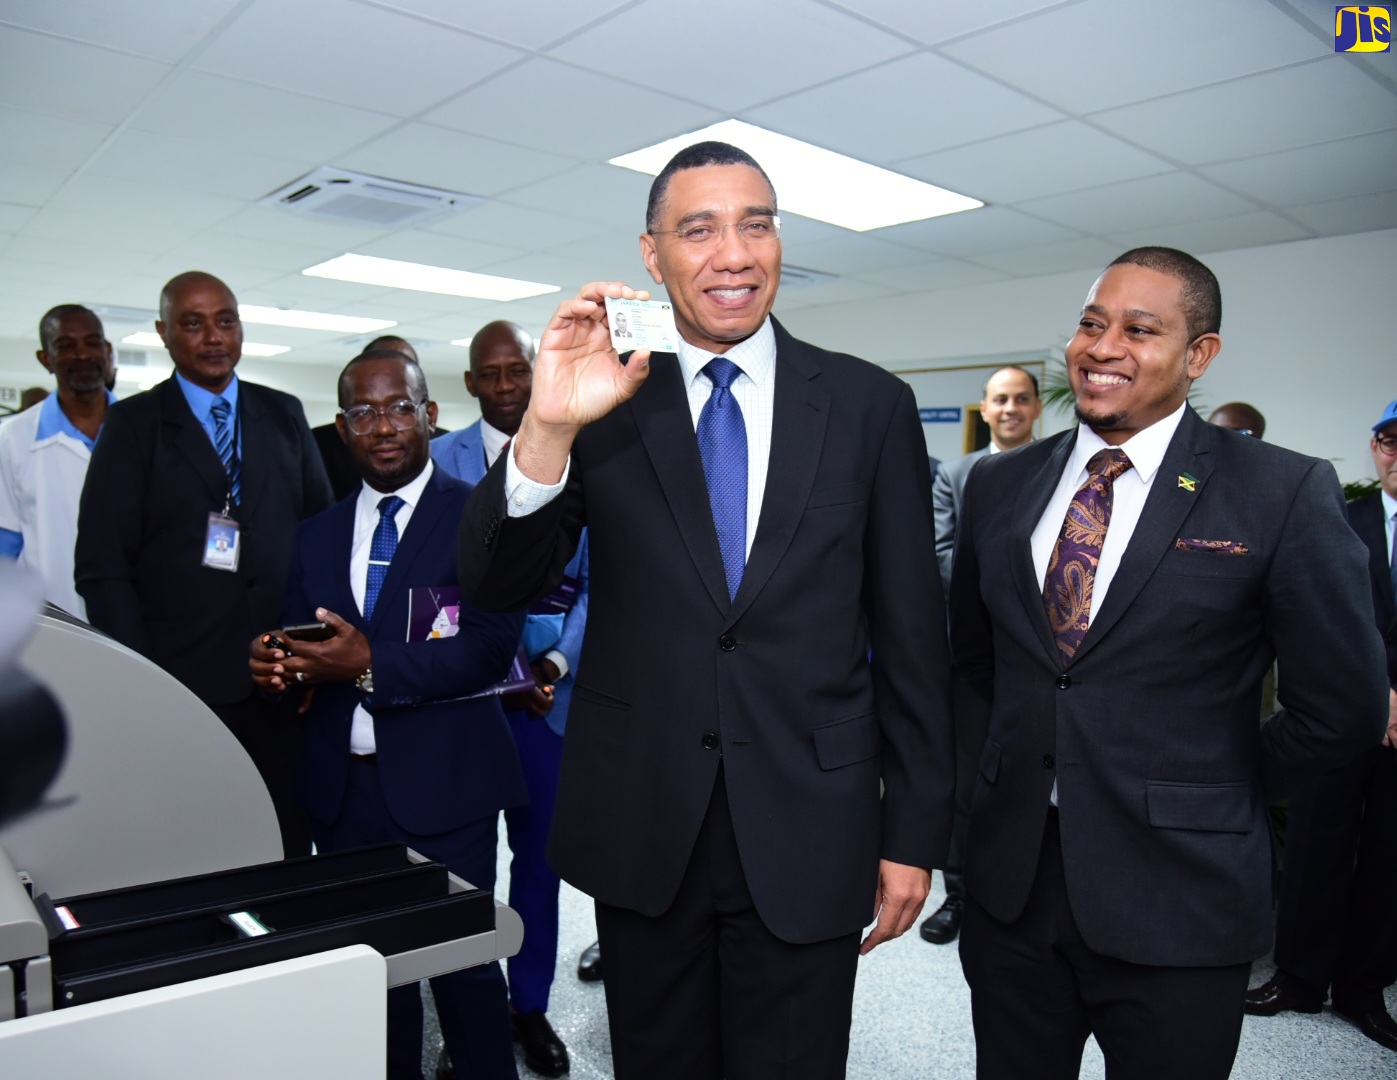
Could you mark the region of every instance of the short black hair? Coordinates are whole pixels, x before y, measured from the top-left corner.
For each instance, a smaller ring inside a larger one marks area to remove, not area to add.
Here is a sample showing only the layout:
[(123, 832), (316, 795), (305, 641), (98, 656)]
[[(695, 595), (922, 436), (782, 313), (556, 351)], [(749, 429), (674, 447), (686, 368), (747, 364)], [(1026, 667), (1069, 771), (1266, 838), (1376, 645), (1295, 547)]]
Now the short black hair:
[(719, 141), (704, 141), (684, 148), (674, 155), (653, 181), (650, 189), (646, 213), (646, 230), (651, 233), (657, 228), (664, 199), (671, 180), (676, 173), (690, 169), (712, 166), (745, 165), (759, 172), (771, 190), (773, 210), (776, 208), (776, 193), (769, 177), (753, 157), (738, 147)]
[(82, 305), (73, 303), (59, 304), (52, 308), (43, 315), (39, 323), (39, 337), (41, 346), (46, 352), (49, 346), (49, 337), (54, 331), (59, 321), (68, 316), (75, 315), (85, 315), (90, 317), (101, 327), (101, 320), (94, 312)]
[(1264, 415), (1253, 405), (1243, 402), (1227, 402), (1214, 409), (1207, 418), (1209, 423), (1220, 424), (1220, 417), (1229, 416), (1251, 432), (1257, 439), (1264, 438), (1265, 424)]
[(1214, 273), (1202, 262), (1188, 253), (1168, 247), (1148, 246), (1130, 250), (1115, 259), (1109, 266), (1125, 264), (1136, 265), (1174, 277), (1181, 282), (1181, 297), (1190, 341), (1196, 340), (1200, 335), (1220, 332), (1222, 309), (1220, 286)]
[(429, 395), (425, 375), (418, 363), (401, 351), (389, 348), (367, 348), (347, 363), (338, 378), (337, 393), (339, 407), (343, 409), (349, 406), (351, 397), (350, 374), (355, 366), (365, 362), (389, 360), (400, 362), (406, 366), (409, 390), (414, 400), (420, 403), (428, 401)]
[(1035, 397), (1040, 397), (1039, 379), (1030, 371), (1018, 365), (1010, 364), (996, 369), (987, 380), (982, 392), (982, 397), (987, 393), (989, 381), (1002, 372), (1007, 371), (1016, 371), (1026, 376), (1032, 384)]

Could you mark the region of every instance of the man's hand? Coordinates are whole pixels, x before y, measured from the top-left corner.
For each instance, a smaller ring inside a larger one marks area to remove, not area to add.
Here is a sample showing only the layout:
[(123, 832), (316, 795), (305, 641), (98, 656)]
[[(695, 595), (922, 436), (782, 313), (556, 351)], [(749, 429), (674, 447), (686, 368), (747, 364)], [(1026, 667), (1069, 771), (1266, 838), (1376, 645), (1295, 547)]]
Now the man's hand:
[(1382, 744), (1387, 747), (1397, 747), (1397, 689), (1389, 689), (1389, 714), (1386, 732)]
[(273, 647), (274, 633), (259, 634), (252, 642), (249, 651), (249, 666), (255, 684), (263, 691), (270, 694), (279, 694), (285, 691), (287, 687), (283, 679), (284, 669), (280, 662), (290, 654)]
[(291, 652), (280, 659), (273, 658), (269, 675), (279, 680), (284, 686), (293, 684), (312, 685), (325, 682), (354, 681), (370, 667), (372, 657), (369, 643), (361, 632), (328, 609), (318, 608), (315, 614), (316, 619), (328, 623), (334, 631), (333, 636), (321, 642), (291, 641), (282, 636)]
[(930, 891), (931, 877), (929, 870), (880, 859), (878, 890), (875, 899), (874, 911), (878, 921), (861, 945), (859, 954), (864, 956), (879, 944), (902, 935), (914, 924)]
[(635, 290), (621, 282), (595, 282), (581, 287), (577, 296), (562, 303), (544, 331), (534, 369), (530, 402), (512, 447), (517, 466), (525, 476), (541, 484), (555, 484), (561, 479), (571, 445), (581, 427), (602, 417), (634, 394), (648, 374), (649, 351), (641, 350), (633, 353), (628, 364), (623, 365), (611, 343), (604, 305), (605, 297), (647, 300), (650, 292)]

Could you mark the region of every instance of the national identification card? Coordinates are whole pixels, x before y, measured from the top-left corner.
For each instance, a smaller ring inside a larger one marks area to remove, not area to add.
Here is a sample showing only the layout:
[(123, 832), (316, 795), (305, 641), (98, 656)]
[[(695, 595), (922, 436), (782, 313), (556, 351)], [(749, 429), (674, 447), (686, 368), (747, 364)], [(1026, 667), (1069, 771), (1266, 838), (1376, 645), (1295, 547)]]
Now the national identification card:
[(607, 298), (605, 303), (612, 344), (618, 354), (638, 350), (673, 353), (677, 351), (678, 338), (672, 306), (668, 301), (648, 301)]

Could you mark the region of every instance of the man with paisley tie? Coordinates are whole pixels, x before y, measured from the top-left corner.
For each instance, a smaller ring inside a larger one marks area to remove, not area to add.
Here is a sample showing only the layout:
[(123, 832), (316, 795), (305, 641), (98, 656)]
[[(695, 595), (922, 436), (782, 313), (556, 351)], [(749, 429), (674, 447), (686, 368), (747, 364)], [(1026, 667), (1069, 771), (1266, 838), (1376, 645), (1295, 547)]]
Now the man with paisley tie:
[[(1341, 491), (1331, 465), (1207, 424), (1187, 406), (1188, 392), (1220, 350), (1221, 297), (1215, 275), (1191, 255), (1168, 248), (1139, 248), (1118, 257), (1093, 284), (1065, 356), (1080, 426), (1009, 455), (986, 457), (968, 477), (951, 590), (952, 652), (957, 669), (992, 702), (991, 722), (970, 820), (961, 957), (971, 994), (980, 1078), (1076, 1078), (1088, 1034), (1101, 1045), (1112, 1080), (1227, 1078), (1236, 1052), (1250, 963), (1270, 948), (1271, 847), (1265, 806), (1381, 738), (1387, 715), (1387, 680), (1364, 574), (1367, 553), (1346, 525)], [(1274, 658), (1286, 686), (1285, 707), (1257, 729), (1257, 688)]]

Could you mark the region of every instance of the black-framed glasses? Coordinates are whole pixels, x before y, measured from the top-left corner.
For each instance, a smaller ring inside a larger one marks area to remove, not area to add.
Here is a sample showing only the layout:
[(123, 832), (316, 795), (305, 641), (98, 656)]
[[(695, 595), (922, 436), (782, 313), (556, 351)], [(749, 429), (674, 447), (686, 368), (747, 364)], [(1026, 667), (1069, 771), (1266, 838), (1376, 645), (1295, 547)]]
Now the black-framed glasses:
[(370, 434), (377, 428), (379, 417), (386, 417), (394, 430), (401, 431), (411, 429), (416, 423), (419, 412), (426, 406), (427, 402), (415, 402), (401, 398), (382, 409), (366, 404), (352, 406), (347, 409), (341, 409), (340, 413), (351, 433), (362, 436)]
[(696, 247), (703, 247), (718, 243), (729, 228), (735, 229), (740, 239), (746, 244), (760, 244), (780, 238), (781, 218), (775, 215), (767, 216), (763, 215), (746, 218), (738, 222), (721, 225), (705, 220), (695, 221), (681, 228), (669, 230), (651, 230), (651, 235), (673, 235), (682, 243)]
[(1392, 454), (1397, 453), (1397, 434), (1375, 434), (1374, 440), (1380, 450), (1385, 454)]

